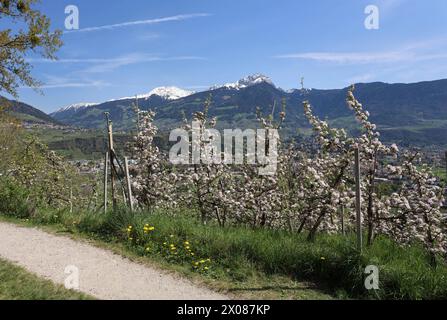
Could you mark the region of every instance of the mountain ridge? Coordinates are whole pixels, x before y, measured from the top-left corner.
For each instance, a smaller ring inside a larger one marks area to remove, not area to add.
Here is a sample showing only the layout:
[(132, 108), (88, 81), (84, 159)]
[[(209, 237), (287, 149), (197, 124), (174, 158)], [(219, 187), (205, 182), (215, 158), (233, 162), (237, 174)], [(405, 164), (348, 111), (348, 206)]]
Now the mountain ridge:
[[(218, 128), (248, 128), (256, 126), (256, 108), (260, 109), (263, 114), (272, 113), (272, 106), (276, 103), (275, 114), (281, 113), (281, 104), (285, 102), (287, 115), (283, 130), (289, 135), (296, 136), (298, 132), (309, 133), (309, 125), (303, 114), (302, 101), (309, 100), (316, 115), (323, 119), (327, 119), (332, 125), (346, 128), (352, 133), (357, 133), (358, 125), (346, 104), (346, 95), (348, 88), (336, 89), (296, 89), (286, 91), (276, 86), (270, 78), (260, 74), (256, 74), (244, 78), (234, 83), (211, 87), (208, 91), (184, 93), (180, 98), (164, 95), (162, 88), (158, 94), (148, 94), (137, 101), (142, 110), (153, 109), (156, 113), (156, 123), (162, 132), (178, 127), (183, 119), (183, 112), (190, 118), (193, 113), (202, 109), (205, 102), (211, 95), (212, 101), (209, 115), (218, 117)], [(400, 143), (430, 143), (447, 145), (447, 111), (447, 79), (412, 83), (398, 83), (390, 84), (383, 82), (357, 83), (355, 94), (371, 115), (371, 121), (377, 124), (385, 139)], [(91, 129), (104, 128), (105, 124), (103, 113), (108, 112), (116, 130), (128, 131), (133, 129), (135, 116), (132, 108), (135, 98), (128, 97), (96, 104), (84, 107), (72, 108), (51, 114), (57, 121), (76, 127)]]
[(37, 124), (54, 125), (58, 126), (62, 125), (62, 123), (37, 108), (23, 102), (15, 100), (11, 100), (5, 97), (0, 96), (0, 106), (4, 108), (5, 112), (6, 112), (20, 120), (30, 124)]

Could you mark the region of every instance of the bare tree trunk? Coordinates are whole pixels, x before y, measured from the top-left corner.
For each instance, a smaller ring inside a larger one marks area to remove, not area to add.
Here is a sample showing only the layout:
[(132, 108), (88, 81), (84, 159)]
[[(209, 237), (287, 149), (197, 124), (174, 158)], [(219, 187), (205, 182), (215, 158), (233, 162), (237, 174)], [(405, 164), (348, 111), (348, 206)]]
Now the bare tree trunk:
[(308, 235), (307, 240), (311, 242), (314, 242), (316, 238), (316, 234), (320, 225), (324, 218), (326, 214), (326, 208), (324, 208), (321, 213), (316, 222), (313, 226)]

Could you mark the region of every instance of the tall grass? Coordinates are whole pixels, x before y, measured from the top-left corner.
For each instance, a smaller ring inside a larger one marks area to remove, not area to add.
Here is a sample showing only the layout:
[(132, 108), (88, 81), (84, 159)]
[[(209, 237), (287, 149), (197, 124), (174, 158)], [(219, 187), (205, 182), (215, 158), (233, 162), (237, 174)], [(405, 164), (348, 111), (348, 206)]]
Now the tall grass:
[[(371, 247), (366, 248), (360, 256), (356, 250), (354, 234), (345, 236), (321, 234), (314, 243), (306, 242), (306, 236), (283, 231), (263, 229), (252, 229), (241, 227), (232, 227), (222, 228), (213, 224), (203, 225), (187, 210), (175, 214), (163, 212), (140, 212), (132, 213), (124, 209), (104, 214), (94, 214), (87, 212), (76, 213), (43, 211), (36, 213), (32, 219), (35, 223), (46, 224), (61, 224), (74, 232), (79, 232), (109, 241), (118, 241), (127, 244), (129, 249), (144, 255), (147, 242), (128, 242), (127, 226), (133, 226), (135, 239), (144, 239), (143, 227), (146, 223), (156, 227), (150, 238), (151, 245), (161, 248), (171, 236), (181, 242), (188, 240), (198, 257), (210, 257), (213, 263), (207, 276), (219, 279), (228, 279), (235, 282), (244, 282), (252, 272), (258, 272), (268, 275), (284, 275), (296, 280), (307, 280), (315, 282), (328, 291), (340, 297), (382, 299), (447, 299), (447, 265), (441, 260), (436, 267), (431, 267), (430, 258), (422, 247), (415, 245), (403, 248), (386, 238), (378, 238)], [(364, 284), (365, 275), (364, 270), (367, 265), (376, 265), (379, 269), (379, 290), (366, 290)], [(166, 258), (155, 252), (150, 252), (160, 258)], [(169, 262), (184, 263), (177, 259)]]
[[(43, 212), (35, 216), (35, 221), (41, 223), (61, 223), (70, 229), (105, 239), (127, 243), (130, 249), (141, 254), (146, 254), (144, 249), (148, 242), (129, 241), (126, 229), (131, 225), (135, 231), (135, 239), (144, 239), (143, 227), (146, 223), (156, 227), (150, 238), (151, 245), (161, 248), (172, 237), (179, 241), (189, 241), (197, 256), (212, 258), (212, 266), (206, 276), (228, 280), (242, 282), (253, 272), (260, 272), (269, 275), (285, 275), (293, 279), (314, 281), (327, 290), (341, 297), (383, 299), (447, 299), (447, 266), (440, 260), (437, 267), (430, 267), (430, 260), (423, 248), (417, 245), (403, 248), (386, 238), (378, 238), (371, 247), (365, 249), (362, 256), (356, 251), (354, 235), (319, 235), (315, 243), (308, 243), (305, 236), (284, 231), (261, 229), (254, 230), (242, 227), (232, 227), (222, 228), (212, 224), (203, 225), (186, 211), (178, 214), (169, 214), (165, 212), (144, 213), (131, 213), (125, 210), (119, 210), (106, 214), (98, 214), (82, 213), (76, 214)], [(376, 265), (379, 269), (379, 290), (366, 290), (364, 284), (365, 275), (364, 270), (367, 265)], [(159, 255), (159, 252), (151, 252), (150, 255)], [(177, 264), (183, 260), (175, 260)]]
[(0, 300), (89, 300), (94, 298), (82, 293), (72, 290), (66, 290), (63, 286), (55, 284), (48, 280), (42, 279), (20, 267), (14, 265), (0, 258)]

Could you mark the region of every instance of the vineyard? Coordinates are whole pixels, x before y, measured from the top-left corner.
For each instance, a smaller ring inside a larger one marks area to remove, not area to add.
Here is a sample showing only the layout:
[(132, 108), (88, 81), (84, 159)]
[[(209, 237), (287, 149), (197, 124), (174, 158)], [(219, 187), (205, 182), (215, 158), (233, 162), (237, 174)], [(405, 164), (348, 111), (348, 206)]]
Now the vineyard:
[[(353, 87), (347, 95), (347, 105), (358, 122), (361, 135), (351, 136), (343, 129), (333, 128), (313, 114), (311, 105), (304, 100), (303, 110), (313, 130), (315, 142), (312, 146), (283, 141), (278, 143), (275, 175), (259, 175), (259, 169), (270, 164), (249, 164), (229, 165), (222, 161), (205, 161), (191, 165), (171, 164), (167, 153), (160, 151), (153, 142), (158, 130), (154, 123), (155, 113), (135, 108), (136, 127), (133, 140), (127, 147), (130, 174), (127, 181), (124, 174), (115, 169), (125, 158), (115, 154), (105, 163), (111, 165), (111, 180), (102, 174), (95, 176), (82, 175), (66, 161), (21, 128), (21, 123), (2, 113), (0, 132), (0, 210), (2, 214), (43, 224), (60, 224), (73, 232), (78, 232), (108, 241), (119, 241), (140, 255), (157, 257), (172, 264), (184, 265), (206, 278), (242, 281), (255, 271), (270, 275), (280, 274), (303, 280), (312, 280), (345, 297), (397, 298), (445, 298), (447, 267), (446, 215), (442, 210), (444, 187), (428, 165), (421, 163), (421, 154), (417, 152), (401, 152), (397, 146), (383, 144), (375, 125), (369, 121), (369, 113), (355, 97)], [(283, 106), (283, 110), (264, 117), (259, 111), (257, 116), (260, 126), (267, 131), (280, 130), (290, 106)], [(363, 287), (364, 269), (368, 265), (376, 265), (381, 273), (381, 289), (367, 292)], [(207, 116), (211, 105), (208, 101), (202, 111), (192, 114), (192, 120), (199, 124), (204, 137), (216, 126), (218, 119)], [(204, 157), (216, 157), (213, 141), (205, 138), (196, 146)], [(192, 130), (185, 116), (184, 130)], [(222, 160), (225, 155), (220, 153), (216, 156)], [(264, 142), (267, 147), (271, 142), (268, 138)]]

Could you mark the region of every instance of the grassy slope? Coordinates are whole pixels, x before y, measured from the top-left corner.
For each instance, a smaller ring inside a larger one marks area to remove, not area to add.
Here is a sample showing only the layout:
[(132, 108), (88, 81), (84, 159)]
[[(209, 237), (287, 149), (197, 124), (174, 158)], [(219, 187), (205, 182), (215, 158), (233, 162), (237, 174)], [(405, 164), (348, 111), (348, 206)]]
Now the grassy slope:
[(48, 280), (42, 279), (26, 271), (22, 268), (14, 265), (4, 260), (0, 259), (0, 300), (67, 300), (92, 299), (89, 297), (81, 293), (74, 291), (65, 289), (63, 286), (57, 285)]
[[(225, 279), (234, 283), (242, 283), (255, 273), (266, 275), (281, 275), (297, 281), (311, 281), (325, 287), (327, 291), (339, 298), (426, 299), (447, 298), (447, 266), (441, 261), (436, 269), (431, 267), (428, 256), (423, 249), (416, 245), (406, 248), (399, 247), (388, 239), (377, 239), (372, 247), (365, 248), (363, 256), (359, 256), (356, 250), (354, 235), (346, 237), (338, 235), (320, 235), (315, 243), (308, 243), (305, 236), (281, 231), (263, 230), (255, 230), (243, 228), (227, 228), (223, 229), (213, 225), (203, 226), (196, 219), (182, 215), (174, 218), (163, 214), (130, 216), (124, 213), (113, 218), (105, 225), (131, 225), (138, 231), (131, 236), (140, 239), (145, 239), (142, 230), (145, 223), (156, 226), (157, 230), (148, 241), (150, 246), (156, 246), (166, 241), (178, 244), (184, 239), (188, 239), (199, 256), (214, 259), (210, 274), (218, 279)], [(380, 290), (375, 292), (364, 290), (364, 270), (367, 265), (376, 265), (380, 271)], [(132, 244), (137, 250), (145, 245)], [(168, 238), (171, 234), (175, 236), (173, 240)]]
[[(11, 217), (0, 216), (0, 220), (25, 226), (37, 226), (47, 232), (68, 236), (76, 240), (86, 240), (93, 245), (112, 251), (136, 262), (175, 273), (188, 278), (198, 285), (204, 285), (216, 291), (222, 291), (237, 299), (301, 299), (324, 300), (333, 299), (333, 296), (311, 281), (299, 281), (287, 275), (279, 274), (269, 274), (253, 269), (251, 265), (236, 265), (227, 273), (228, 269), (216, 264), (212, 266), (212, 272), (205, 274), (194, 272), (189, 264), (178, 263), (164, 256), (156, 254), (142, 254), (140, 249), (130, 246), (127, 242), (103, 232), (94, 231), (100, 222), (93, 217), (63, 215), (59, 214), (56, 220), (51, 212), (35, 220), (21, 220)], [(73, 227), (73, 219), (82, 222)], [(104, 218), (99, 215), (99, 219)]]
[[(49, 226), (70, 233), (78, 237), (87, 237), (102, 245), (138, 260), (156, 264), (170, 270), (174, 270), (216, 289), (240, 294), (244, 297), (310, 299), (345, 298), (421, 299), (447, 299), (447, 266), (441, 260), (436, 268), (430, 267), (430, 259), (424, 250), (416, 245), (404, 248), (398, 246), (388, 239), (378, 238), (372, 247), (365, 249), (363, 255), (359, 256), (355, 248), (355, 237), (351, 236), (345, 237), (337, 235), (320, 235), (315, 243), (310, 243), (305, 240), (305, 236), (286, 232), (267, 230), (254, 230), (243, 228), (220, 228), (211, 224), (203, 227), (188, 211), (174, 217), (165, 212), (157, 214), (139, 213), (130, 214), (124, 211), (114, 213), (104, 214), (77, 213), (72, 215), (60, 213), (42, 212), (28, 223)], [(380, 289), (376, 292), (364, 290), (364, 270), (367, 265), (376, 265), (380, 271)], [(198, 260), (211, 258), (209, 270), (205, 272), (194, 271), (191, 264)], [(182, 243), (187, 240), (191, 243), (191, 248), (195, 253), (194, 259), (187, 256)], [(143, 227), (146, 223), (154, 226), (155, 230), (148, 235), (143, 233)], [(178, 255), (168, 253), (169, 244), (176, 244)], [(127, 226), (133, 226), (131, 237), (126, 232)], [(317, 289), (313, 283), (319, 284)]]

